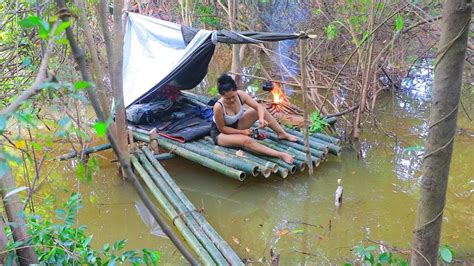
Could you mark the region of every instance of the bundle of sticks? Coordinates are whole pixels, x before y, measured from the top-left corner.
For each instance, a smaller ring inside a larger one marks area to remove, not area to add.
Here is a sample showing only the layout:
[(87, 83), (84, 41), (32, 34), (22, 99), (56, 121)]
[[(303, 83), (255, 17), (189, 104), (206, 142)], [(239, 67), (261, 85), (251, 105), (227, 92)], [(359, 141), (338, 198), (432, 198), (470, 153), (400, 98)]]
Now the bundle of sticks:
[(273, 117), (274, 116), (279, 123), (287, 125), (293, 125), (299, 127), (303, 127), (303, 111), (298, 107), (286, 101), (283, 101), (278, 103), (271, 101), (266, 100), (262, 100), (261, 103), (270, 113)]
[(303, 111), (298, 107), (288, 102), (283, 102), (277, 103), (270, 101), (263, 101), (264, 104), (268, 111), (273, 115), (274, 115), (279, 112), (286, 114), (297, 115), (303, 115)]

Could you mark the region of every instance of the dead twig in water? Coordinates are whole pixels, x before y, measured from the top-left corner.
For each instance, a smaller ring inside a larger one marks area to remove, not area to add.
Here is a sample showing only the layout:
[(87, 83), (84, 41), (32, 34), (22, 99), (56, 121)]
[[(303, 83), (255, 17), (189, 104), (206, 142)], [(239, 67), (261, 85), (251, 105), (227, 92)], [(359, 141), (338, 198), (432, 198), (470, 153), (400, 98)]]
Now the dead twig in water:
[(304, 222), (298, 221), (287, 221), (287, 223), (300, 224), (314, 227), (319, 228), (325, 228), (321, 225), (317, 225)]
[(309, 253), (304, 251), (300, 251), (295, 249), (292, 249), (292, 251), (305, 255), (316, 257), (319, 257), (315, 254)]

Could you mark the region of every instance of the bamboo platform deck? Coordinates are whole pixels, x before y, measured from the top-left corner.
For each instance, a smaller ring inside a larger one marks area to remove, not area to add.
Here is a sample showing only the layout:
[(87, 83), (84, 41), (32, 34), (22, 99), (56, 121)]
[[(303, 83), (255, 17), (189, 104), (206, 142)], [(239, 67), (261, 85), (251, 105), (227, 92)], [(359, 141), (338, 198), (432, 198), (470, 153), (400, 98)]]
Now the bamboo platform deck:
[(200, 261), (205, 265), (244, 265), (238, 255), (232, 249), (225, 240), (221, 238), (213, 228), (207, 221), (204, 216), (188, 199), (148, 148), (148, 146), (138, 150), (131, 155), (131, 163), (135, 170), (141, 178), (172, 222), (175, 228), (187, 242), (191, 248), (197, 255)]
[[(185, 143), (181, 143), (161, 136), (157, 137), (158, 145), (171, 153), (202, 165), (224, 175), (238, 180), (243, 181), (250, 176), (262, 176), (267, 179), (271, 174), (276, 174), (284, 178), (291, 174), (304, 171), (306, 168), (306, 156), (304, 148), (304, 142), (302, 133), (293, 129), (285, 128), (287, 132), (298, 137), (297, 143), (284, 140), (279, 140), (276, 134), (271, 129), (261, 130), (267, 138), (258, 142), (275, 150), (286, 152), (294, 157), (294, 163), (290, 164), (286, 163), (280, 159), (272, 157), (264, 156), (246, 151), (239, 151), (239, 149), (228, 148), (215, 145), (209, 137)], [(309, 142), (313, 168), (317, 168), (330, 155), (340, 156), (341, 150), (339, 139), (320, 133), (316, 133), (309, 136)], [(187, 103), (207, 107), (208, 97), (187, 92), (181, 92)], [(145, 130), (129, 125), (129, 129), (132, 129), (134, 140), (150, 143), (149, 132)], [(334, 123), (336, 119), (333, 119), (328, 123)]]
[[(298, 142), (293, 142), (282, 140), (278, 140), (275, 133), (266, 130), (267, 139), (258, 142), (262, 144), (277, 150), (284, 151), (295, 157), (294, 164), (289, 164), (277, 158), (253, 154), (247, 151), (242, 151), (237, 155), (238, 149), (228, 148), (214, 145), (209, 137), (186, 143), (180, 143), (161, 136), (157, 137), (158, 145), (174, 154), (204, 166), (222, 174), (240, 181), (244, 181), (249, 176), (256, 176), (260, 175), (267, 179), (272, 173), (280, 175), (283, 178), (298, 171), (301, 172), (306, 169), (306, 157), (303, 143), (301, 133), (288, 130), (291, 133), (299, 137)], [(327, 157), (330, 154), (337, 156), (341, 153), (341, 147), (337, 145), (338, 140), (322, 134), (310, 136), (310, 143), (313, 167), (319, 166)], [(131, 127), (135, 140), (141, 141), (149, 143), (150, 141), (147, 131), (137, 128)]]

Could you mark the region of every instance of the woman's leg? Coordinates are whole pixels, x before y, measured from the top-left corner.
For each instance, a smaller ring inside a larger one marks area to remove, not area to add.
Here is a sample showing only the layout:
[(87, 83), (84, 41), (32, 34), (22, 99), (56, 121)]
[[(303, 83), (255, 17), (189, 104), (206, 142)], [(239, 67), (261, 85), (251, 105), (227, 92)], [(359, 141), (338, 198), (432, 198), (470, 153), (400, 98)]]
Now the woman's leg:
[(290, 164), (293, 163), (293, 157), (286, 153), (274, 150), (265, 146), (260, 144), (250, 137), (245, 135), (237, 134), (224, 134), (222, 133), (217, 136), (218, 145), (226, 147), (242, 147), (248, 149), (253, 152), (261, 154), (279, 158), (286, 162)]
[[(281, 139), (285, 139), (291, 141), (296, 141), (297, 139), (296, 137), (287, 133), (270, 113), (265, 109), (264, 119), (268, 122), (268, 126), (277, 133), (278, 138)], [(256, 110), (253, 109), (247, 110), (239, 121), (238, 128), (241, 129), (246, 129), (251, 127), (258, 119), (258, 114)]]

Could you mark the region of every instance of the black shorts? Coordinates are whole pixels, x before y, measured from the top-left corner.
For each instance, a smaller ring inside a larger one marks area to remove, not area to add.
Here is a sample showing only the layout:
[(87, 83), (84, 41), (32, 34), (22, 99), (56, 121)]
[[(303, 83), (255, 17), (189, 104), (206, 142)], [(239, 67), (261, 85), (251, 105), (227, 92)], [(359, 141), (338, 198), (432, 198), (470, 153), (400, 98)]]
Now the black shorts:
[[(210, 133), (210, 135), (212, 139), (213, 140), (215, 145), (218, 145), (218, 143), (217, 139), (219, 134), (221, 133), (217, 127), (218, 126), (214, 123), (216, 122), (212, 122)], [(236, 122), (230, 125), (226, 125), (229, 127), (231, 127), (235, 129), (238, 129), (238, 125), (239, 121), (238, 119)]]

